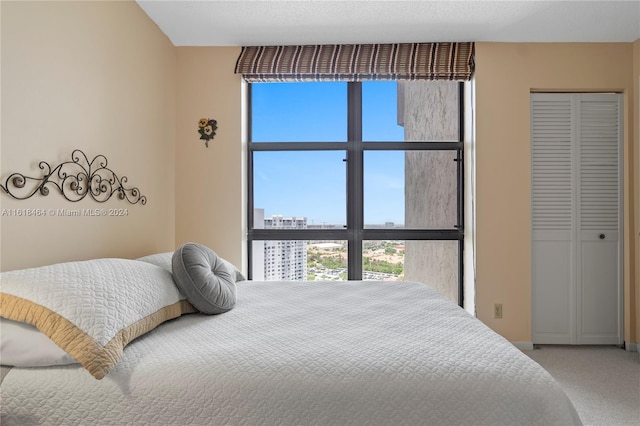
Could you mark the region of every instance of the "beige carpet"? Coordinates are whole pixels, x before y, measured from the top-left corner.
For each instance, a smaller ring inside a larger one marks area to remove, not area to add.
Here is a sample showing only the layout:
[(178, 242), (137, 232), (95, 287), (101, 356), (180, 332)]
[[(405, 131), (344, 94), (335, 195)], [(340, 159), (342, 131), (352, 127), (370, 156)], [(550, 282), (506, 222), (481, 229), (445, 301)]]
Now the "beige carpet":
[(580, 346), (542, 345), (537, 349), (524, 352), (530, 357), (544, 367), (562, 386), (574, 405), (585, 425), (605, 425), (609, 426), (640, 425), (640, 357), (638, 352), (629, 352), (613, 346)]

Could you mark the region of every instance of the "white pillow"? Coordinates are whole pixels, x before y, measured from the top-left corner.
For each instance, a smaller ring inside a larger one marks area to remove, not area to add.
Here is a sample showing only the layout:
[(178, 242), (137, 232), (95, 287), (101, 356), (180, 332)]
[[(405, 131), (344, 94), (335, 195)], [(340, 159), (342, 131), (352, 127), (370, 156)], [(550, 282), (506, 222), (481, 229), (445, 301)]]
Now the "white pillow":
[(0, 319), (0, 364), (21, 367), (37, 367), (61, 365), (77, 364), (77, 361), (70, 355), (55, 344), (51, 339), (41, 332), (35, 327), (28, 324), (1, 318)]
[(87, 261), (62, 263), (35, 268), (4, 272), (0, 274), (0, 316), (10, 320), (27, 323), (34, 326), (75, 359), (97, 379), (102, 379), (119, 360), (126, 345), (136, 338), (152, 330), (163, 322), (197, 310), (182, 296), (173, 281), (171, 273), (162, 267), (140, 261), (120, 259), (96, 259)]
[[(155, 254), (145, 256), (135, 260), (146, 262), (159, 266), (168, 271), (172, 273), (172, 257), (175, 252), (168, 252)], [(229, 270), (236, 282), (241, 281), (245, 281), (246, 279), (236, 266), (227, 260), (220, 257), (218, 257), (226, 266)]]
[(152, 264), (161, 267), (167, 271), (171, 273), (172, 271), (171, 258), (174, 252), (167, 252), (163, 253), (152, 254), (136, 259), (136, 260)]

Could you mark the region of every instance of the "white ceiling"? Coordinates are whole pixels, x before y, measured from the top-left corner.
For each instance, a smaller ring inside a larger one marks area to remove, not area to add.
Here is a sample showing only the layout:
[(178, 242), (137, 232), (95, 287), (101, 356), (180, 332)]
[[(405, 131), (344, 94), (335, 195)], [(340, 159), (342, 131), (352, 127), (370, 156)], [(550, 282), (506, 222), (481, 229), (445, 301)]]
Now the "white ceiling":
[(201, 1), (185, 0), (137, 0), (138, 4), (176, 46), (203, 46), (365, 43), (459, 41), (531, 42), (632, 42), (640, 38), (640, 0), (614, 1), (515, 1), (451, 0), (447, 1), (363, 0), (352, 1), (306, 0), (277, 1), (273, 0), (224, 1), (218, 0)]

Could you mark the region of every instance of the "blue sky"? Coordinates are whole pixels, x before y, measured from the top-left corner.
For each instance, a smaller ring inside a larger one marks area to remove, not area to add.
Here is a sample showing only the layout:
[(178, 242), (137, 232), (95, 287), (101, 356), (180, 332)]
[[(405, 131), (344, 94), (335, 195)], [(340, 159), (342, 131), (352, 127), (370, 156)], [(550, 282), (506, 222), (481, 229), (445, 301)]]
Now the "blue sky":
[[(310, 224), (335, 224), (342, 225), (346, 223), (346, 178), (345, 151), (315, 151), (311, 152), (254, 152), (254, 186), (255, 208), (265, 208), (265, 215), (305, 216)], [(252, 88), (252, 137), (254, 142), (329, 142), (344, 142), (347, 138), (347, 84), (342, 82), (330, 83), (255, 83)], [(378, 224), (388, 221), (404, 223), (404, 152), (368, 151), (364, 158), (365, 224)], [(397, 125), (396, 82), (364, 82), (363, 87), (363, 140), (368, 141), (404, 141), (403, 128)]]

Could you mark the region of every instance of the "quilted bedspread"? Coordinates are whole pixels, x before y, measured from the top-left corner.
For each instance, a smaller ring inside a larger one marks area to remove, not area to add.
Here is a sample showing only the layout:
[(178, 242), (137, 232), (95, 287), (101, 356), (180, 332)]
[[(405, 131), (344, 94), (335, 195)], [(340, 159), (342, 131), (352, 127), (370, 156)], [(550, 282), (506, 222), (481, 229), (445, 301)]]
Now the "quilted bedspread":
[(168, 322), (126, 346), (122, 359), (104, 379), (98, 381), (78, 365), (40, 368), (12, 368), (1, 385), (1, 425), (55, 424), (298, 425), (562, 425), (581, 424), (566, 394), (545, 370), (496, 333), (424, 284), (405, 282), (244, 282), (237, 283), (237, 306), (229, 312), (213, 316), (190, 314)]

